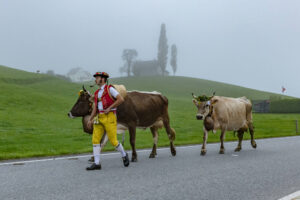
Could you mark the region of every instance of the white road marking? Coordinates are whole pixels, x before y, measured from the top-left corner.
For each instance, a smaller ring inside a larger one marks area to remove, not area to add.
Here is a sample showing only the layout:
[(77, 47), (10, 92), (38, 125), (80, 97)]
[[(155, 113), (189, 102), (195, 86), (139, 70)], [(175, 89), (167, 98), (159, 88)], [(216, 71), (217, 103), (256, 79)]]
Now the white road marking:
[(296, 191), (298, 192), (295, 192), (280, 199), (278, 200), (300, 200), (300, 191)]
[[(26, 160), (13, 162), (5, 162), (1, 163), (0, 161), (0, 166), (9, 165), (21, 165), (27, 163), (43, 162), (48, 161), (61, 160), (65, 160), (77, 158), (82, 158), (89, 157), (93, 154), (92, 153), (88, 155), (71, 156), (67, 157), (58, 157), (42, 159), (30, 160)], [(197, 144), (199, 145), (181, 146), (177, 146), (176, 149), (180, 149), (197, 148), (201, 149), (201, 144)], [(266, 140), (284, 140), (287, 138), (285, 137), (282, 137), (278, 138), (268, 138), (258, 139), (255, 141)], [(106, 156), (117, 155), (120, 153), (118, 152), (115, 152), (111, 153), (104, 153), (100, 155), (102, 156)], [(151, 152), (151, 149), (145, 149), (144, 150), (140, 150), (136, 151), (139, 153), (146, 152)], [(169, 150), (169, 147), (165, 147), (163, 148), (158, 148), (157, 151)], [(236, 143), (236, 141), (230, 141), (225, 143), (229, 144), (232, 143)], [(219, 143), (211, 143), (207, 145), (219, 145)], [(297, 138), (300, 136), (291, 136)], [(250, 141), (248, 140), (243, 140), (246, 141)], [(127, 151), (130, 152), (132, 151)]]
[[(42, 162), (60, 160), (68, 160), (72, 159), (81, 158), (91, 157), (92, 153), (88, 155), (71, 156), (65, 157), (56, 157), (44, 159), (28, 160), (18, 161), (14, 162), (10, 162), (0, 163), (0, 166), (9, 165), (22, 165), (26, 163), (31, 163)], [(193, 145), (189, 146), (184, 146), (176, 147), (176, 149), (180, 149), (195, 148), (200, 148), (200, 145)], [(111, 156), (118, 155), (121, 153), (117, 152), (112, 152), (114, 153), (104, 153), (100, 155), (102, 156)], [(144, 150), (138, 150), (137, 153), (147, 152), (151, 152), (153, 150), (151, 149), (146, 149)], [(169, 150), (169, 147), (164, 147), (166, 148), (158, 148), (157, 151), (160, 151)], [(130, 150), (129, 152), (131, 152)]]

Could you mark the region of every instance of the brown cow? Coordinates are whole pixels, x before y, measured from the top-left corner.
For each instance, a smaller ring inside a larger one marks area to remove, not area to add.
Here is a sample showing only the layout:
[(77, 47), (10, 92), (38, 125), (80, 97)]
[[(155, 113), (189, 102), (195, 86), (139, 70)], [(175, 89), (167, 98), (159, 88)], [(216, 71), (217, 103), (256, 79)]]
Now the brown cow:
[(244, 132), (249, 129), (251, 137), (251, 144), (253, 148), (256, 148), (256, 143), (254, 139), (254, 131), (252, 119), (252, 105), (250, 101), (246, 97), (234, 98), (223, 97), (219, 96), (207, 97), (205, 95), (197, 97), (193, 95), (194, 99), (192, 100), (198, 109), (198, 112), (196, 116), (197, 120), (204, 120), (203, 125), (204, 123), (203, 131), (204, 129), (203, 143), (201, 151), (201, 155), (206, 155), (206, 146), (208, 131), (212, 130), (214, 132), (219, 129), (221, 130), (221, 134), (220, 139), (221, 143), (220, 150), (219, 154), (224, 154), (225, 151), (223, 142), (224, 142), (225, 131), (237, 131), (239, 140), (238, 145), (235, 151), (240, 151), (242, 148), (242, 141)]
[[(145, 129), (149, 127), (152, 133), (154, 142), (153, 148), (151, 153), (149, 157), (154, 158), (157, 154), (156, 152), (158, 136), (158, 129), (164, 126), (168, 135), (170, 142), (170, 147), (171, 153), (174, 157), (176, 154), (176, 150), (173, 142), (175, 139), (175, 133), (174, 129), (170, 127), (169, 117), (168, 110), (168, 99), (160, 93), (156, 92), (146, 92), (132, 91), (127, 93), (122, 104), (118, 106), (117, 111), (117, 118), (118, 128), (128, 129), (130, 137), (130, 142), (132, 149), (132, 157), (131, 161), (133, 162), (137, 161), (137, 155), (135, 145), (136, 132), (136, 128), (141, 128)], [(71, 110), (68, 114), (69, 117), (83, 117), (82, 119), (83, 127), (84, 131), (91, 134), (92, 130), (87, 127), (87, 121), (91, 113), (92, 107), (92, 97), (90, 93), (84, 89), (84, 93), (82, 93), (75, 104)]]

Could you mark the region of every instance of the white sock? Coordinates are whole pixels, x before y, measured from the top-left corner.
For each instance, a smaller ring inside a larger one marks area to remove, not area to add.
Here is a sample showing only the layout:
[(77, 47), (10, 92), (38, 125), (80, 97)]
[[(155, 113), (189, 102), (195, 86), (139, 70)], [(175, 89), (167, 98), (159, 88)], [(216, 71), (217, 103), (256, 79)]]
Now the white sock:
[(116, 148), (116, 150), (120, 152), (122, 157), (125, 157), (126, 156), (126, 152), (125, 152), (123, 147), (121, 143), (120, 142)]
[(93, 147), (94, 163), (98, 165), (100, 164), (100, 155), (101, 149), (100, 144), (94, 144)]

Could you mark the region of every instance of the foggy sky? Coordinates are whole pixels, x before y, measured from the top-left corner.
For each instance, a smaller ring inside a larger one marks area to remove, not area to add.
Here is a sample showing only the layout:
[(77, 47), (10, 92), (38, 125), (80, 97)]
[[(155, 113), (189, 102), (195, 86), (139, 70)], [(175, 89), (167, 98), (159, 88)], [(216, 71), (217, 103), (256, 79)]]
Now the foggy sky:
[[(205, 0), (190, 0), (186, 1), (164, 0), (111, 0), (107, 1), (97, 0), (0, 0), (0, 64), (33, 72), (39, 69), (43, 72), (51, 69), (60, 74), (66, 74), (71, 68), (81, 67), (92, 73), (96, 71), (106, 71), (113, 77), (120, 76), (119, 69), (123, 64), (121, 57), (123, 48), (133, 48), (138, 50), (138, 60), (149, 60), (157, 58), (157, 48), (161, 22), (166, 24), (170, 59), (170, 48), (172, 44), (176, 44), (178, 49), (178, 68), (177, 75), (201, 78), (229, 83), (266, 91), (280, 93), (282, 85), (287, 88), (286, 94), (300, 97), (299, 79), (300, 65), (300, 1), (296, 0)], [(168, 59), (167, 71), (172, 72)]]

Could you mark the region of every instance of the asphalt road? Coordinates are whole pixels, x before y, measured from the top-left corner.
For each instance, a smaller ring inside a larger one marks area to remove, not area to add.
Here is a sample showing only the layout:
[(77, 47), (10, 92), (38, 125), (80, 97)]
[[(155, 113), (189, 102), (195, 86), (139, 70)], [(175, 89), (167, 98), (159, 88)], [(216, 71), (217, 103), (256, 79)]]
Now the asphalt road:
[(206, 156), (200, 156), (200, 146), (177, 147), (177, 157), (172, 157), (168, 148), (158, 150), (158, 157), (153, 159), (148, 158), (150, 151), (144, 150), (138, 153), (138, 163), (131, 163), (127, 169), (123, 166), (119, 153), (109, 153), (102, 156), (102, 170), (86, 171), (85, 167), (89, 165), (87, 155), (76, 159), (61, 158), (56, 160), (48, 160), (37, 162), (32, 162), (21, 165), (14, 165), (0, 162), (0, 199), (39, 199), (43, 200), (50, 199), (106, 199), (131, 199), (198, 199), (228, 199), (232, 200), (255, 199), (272, 200), (281, 198), (300, 189), (300, 137), (289, 137), (284, 138), (257, 140), (258, 149), (252, 149), (249, 141), (244, 141), (242, 151), (238, 153), (233, 152), (238, 142), (225, 143), (226, 151), (224, 155), (218, 154), (220, 144), (208, 144)]

